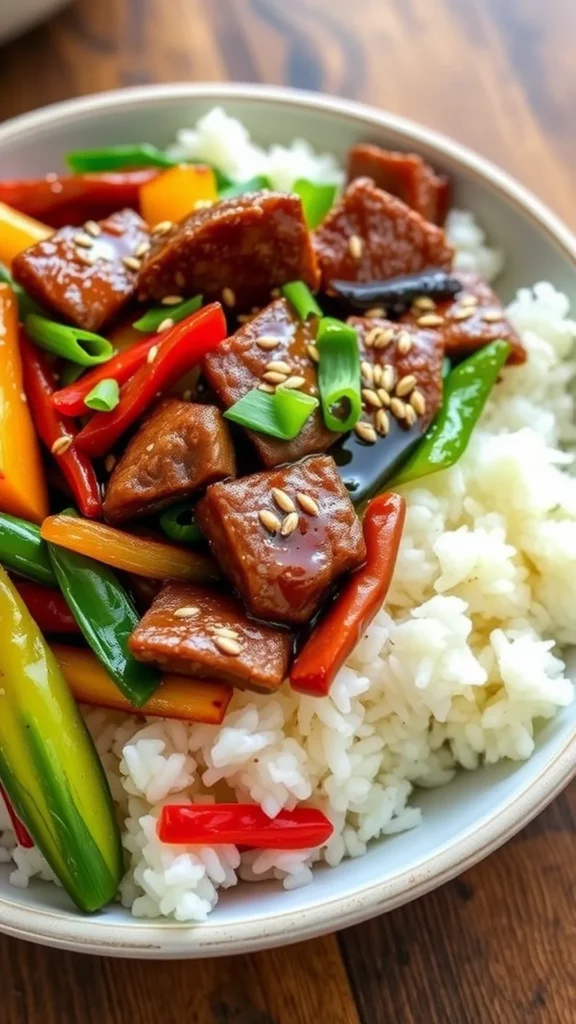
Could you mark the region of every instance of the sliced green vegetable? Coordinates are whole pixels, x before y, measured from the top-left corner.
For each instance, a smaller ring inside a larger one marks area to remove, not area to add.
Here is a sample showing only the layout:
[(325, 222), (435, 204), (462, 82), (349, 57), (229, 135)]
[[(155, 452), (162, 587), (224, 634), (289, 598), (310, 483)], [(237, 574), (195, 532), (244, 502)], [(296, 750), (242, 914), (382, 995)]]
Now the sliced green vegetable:
[(140, 144), (124, 144), (94, 149), (75, 151), (68, 153), (65, 158), (67, 164), (75, 174), (119, 170), (125, 168), (139, 168), (148, 166), (165, 168), (173, 166), (179, 162), (155, 146), (149, 143)]
[(88, 394), (84, 400), (84, 404), (89, 408), (98, 411), (111, 411), (118, 405), (120, 396), (120, 389), (117, 381), (113, 378), (107, 378), (98, 382)]
[(319, 404), (318, 400), (312, 396), (294, 390), (279, 387), (273, 395), (256, 389), (250, 391), (224, 413), (225, 417), (248, 429), (254, 430), (281, 440), (291, 440), (298, 435), (310, 415)]
[(187, 502), (181, 502), (165, 510), (159, 517), (159, 523), (162, 530), (168, 538), (177, 542), (195, 544), (203, 540), (203, 534), (194, 517), (194, 506)]
[(0, 513), (0, 562), (4, 567), (38, 583), (49, 585), (54, 585), (56, 581), (53, 571), (46, 542), (42, 540), (39, 527), (34, 524), (4, 513)]
[(245, 193), (259, 191), (270, 188), (270, 183), (268, 178), (264, 176), (256, 176), (252, 178), (241, 182), (232, 182), (219, 191), (219, 200), (229, 199)]
[(444, 382), (444, 397), (441, 409), (416, 450), (389, 486), (392, 490), (399, 485), (450, 467), (459, 459), (467, 447), (472, 431), (480, 416), (491, 391), (511, 351), (509, 342), (497, 340), (476, 352), (451, 370)]
[(57, 377), (60, 388), (66, 387), (76, 382), (81, 377), (84, 372), (85, 368), (77, 364), (69, 362), (63, 362), (59, 367)]
[(324, 317), (319, 322), (316, 343), (319, 352), (318, 381), (324, 421), (328, 429), (337, 432), (347, 432), (353, 428), (360, 418), (362, 409), (360, 385), (360, 360), (357, 336), (354, 328), (334, 318)]
[(0, 282), (10, 285), (18, 301), (19, 317), (20, 321), (24, 321), (27, 316), (34, 313), (42, 315), (43, 311), (39, 305), (32, 299), (20, 284), (15, 281), (7, 267), (0, 263)]
[(29, 314), (25, 319), (25, 328), (28, 335), (38, 346), (56, 355), (82, 366), (91, 366), (100, 364), (110, 359), (114, 353), (114, 349), (111, 343), (101, 336), (74, 326), (61, 324), (37, 314)]
[(451, 370), (451, 365), (452, 367), (451, 361), (448, 357), (444, 357), (442, 365), (442, 375), (443, 379), (447, 377)]
[(4, 571), (0, 567), (0, 619), (2, 623), (3, 643), (0, 648), (0, 672), (3, 678), (0, 693), (0, 779), (16, 812), (74, 902), (85, 912), (96, 911), (114, 899), (123, 873), (123, 860), (119, 832), (110, 794), (102, 766), (74, 700), (55, 659), (17, 592)]
[(298, 179), (292, 187), (292, 191), (300, 196), (306, 221), (309, 229), (312, 230), (319, 225), (333, 205), (337, 190), (337, 184), (321, 184), (304, 179)]
[(301, 320), (305, 321), (312, 316), (322, 317), (322, 312), (314, 297), (305, 283), (300, 281), (294, 281), (283, 285), (281, 290), (283, 295), (292, 305)]
[[(136, 707), (142, 707), (160, 685), (161, 679), (159, 671), (151, 666), (136, 661), (128, 650), (128, 640), (139, 621), (139, 616), (128, 594), (111, 569), (102, 563), (59, 546), (50, 544), (49, 552), (54, 572), (61, 590), (86, 640), (126, 698)], [(73, 509), (63, 513), (68, 516), (77, 516)]]
[(138, 330), (147, 333), (151, 333), (157, 331), (159, 326), (168, 318), (172, 320), (176, 323), (195, 312), (202, 306), (203, 297), (200, 294), (176, 305), (170, 306), (165, 305), (148, 310), (144, 315), (134, 322), (132, 326)]

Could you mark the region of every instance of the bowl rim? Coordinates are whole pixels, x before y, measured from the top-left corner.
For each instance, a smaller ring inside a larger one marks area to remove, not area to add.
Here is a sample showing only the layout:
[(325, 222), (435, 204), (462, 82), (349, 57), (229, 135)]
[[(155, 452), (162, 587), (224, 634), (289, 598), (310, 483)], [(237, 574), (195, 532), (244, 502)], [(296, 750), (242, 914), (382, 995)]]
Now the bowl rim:
[[(335, 896), (321, 906), (264, 916), (252, 915), (249, 919), (222, 926), (217, 919), (198, 926), (167, 922), (112, 924), (104, 914), (102, 918), (75, 916), (67, 911), (26, 907), (0, 896), (0, 932), (64, 949), (134, 958), (188, 958), (228, 955), (296, 942), (358, 923), (415, 899), (458, 875), (497, 848), (538, 814), (576, 774), (576, 730), (572, 731), (534, 780), (528, 781), (504, 807), (483, 817), (454, 842), (447, 844), (414, 868), (400, 872), (388, 880), (367, 883), (343, 896)], [(230, 99), (315, 110), (394, 133), (400, 143), (432, 150), (511, 203), (567, 258), (576, 265), (576, 237), (549, 208), (521, 184), (490, 161), (445, 135), (404, 118), (362, 103), (285, 87), (235, 83), (187, 83), (183, 82), (125, 88), (52, 104), (12, 119), (0, 126), (0, 146), (58, 122), (60, 126), (91, 113), (105, 113), (123, 106), (152, 105), (169, 100), (202, 99), (225, 103)]]

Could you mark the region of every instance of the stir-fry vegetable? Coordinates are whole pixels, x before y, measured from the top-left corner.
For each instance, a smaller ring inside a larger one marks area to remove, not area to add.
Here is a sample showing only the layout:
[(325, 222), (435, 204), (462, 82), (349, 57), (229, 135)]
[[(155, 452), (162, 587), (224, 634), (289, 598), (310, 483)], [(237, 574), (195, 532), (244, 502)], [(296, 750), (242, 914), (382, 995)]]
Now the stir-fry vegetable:
[(51, 353), (81, 366), (89, 367), (106, 362), (113, 356), (114, 350), (110, 342), (98, 335), (71, 325), (60, 324), (43, 316), (36, 314), (29, 314), (25, 320), (25, 326), (28, 337), (37, 345)]
[(80, 224), (91, 219), (101, 219), (120, 209), (128, 207), (138, 209), (140, 187), (157, 174), (156, 170), (140, 169), (117, 173), (60, 175), (52, 174), (40, 179), (0, 182), (0, 200), (18, 211), (44, 222), (54, 228), (71, 224)]
[(360, 383), (360, 361), (357, 336), (354, 328), (330, 317), (324, 317), (319, 322), (316, 343), (319, 354), (318, 381), (324, 421), (329, 430), (337, 432), (345, 432), (352, 429), (361, 416), (362, 406)]
[(411, 308), (412, 304), (416, 299), (424, 297), (440, 300), (450, 298), (462, 290), (462, 283), (458, 278), (443, 270), (432, 269), (417, 273), (379, 281), (362, 282), (334, 280), (330, 282), (330, 293), (341, 299), (354, 310), (361, 311), (381, 307), (383, 316), (397, 317)]
[(72, 696), (55, 659), (4, 570), (0, 567), (0, 612), (4, 641), (0, 650), (2, 685), (0, 692), (0, 779), (15, 810), (66, 890), (82, 910), (95, 911), (114, 899), (123, 871), (120, 838), (110, 795), (102, 767)]
[(172, 166), (177, 162), (153, 144), (145, 142), (138, 144), (123, 144), (95, 149), (72, 151), (66, 155), (66, 163), (75, 174), (79, 174), (118, 170), (126, 168), (137, 168), (152, 167), (163, 168)]
[(195, 845), (232, 844), (265, 849), (300, 850), (318, 847), (328, 842), (334, 830), (333, 825), (322, 811), (314, 808), (299, 807), (289, 811), (281, 810), (275, 818), (269, 818), (259, 805), (218, 803), (210, 805), (204, 804), (167, 805), (162, 808), (158, 824), (158, 837), (163, 843)]
[(300, 319), (305, 321), (312, 316), (322, 317), (323, 313), (307, 285), (301, 281), (294, 281), (283, 285), (281, 290), (284, 297), (291, 303)]
[(76, 552), (118, 569), (155, 579), (172, 579), (202, 582), (212, 582), (219, 578), (213, 561), (207, 556), (182, 548), (128, 533), (103, 524), (61, 514), (49, 517), (42, 523), (41, 534), (44, 540)]
[(327, 695), (334, 678), (382, 606), (392, 579), (405, 520), (405, 501), (399, 494), (389, 493), (372, 499), (364, 513), (363, 528), (367, 551), (365, 564), (355, 572), (314, 630), (295, 660), (290, 675), (290, 683), (294, 689), (316, 697)]
[(450, 467), (459, 459), (466, 449), (473, 429), (479, 418), (491, 391), (511, 351), (511, 345), (505, 341), (495, 341), (478, 351), (451, 370), (444, 382), (444, 401), (439, 413), (414, 453), (392, 482), (394, 487)]
[(307, 225), (310, 230), (315, 229), (324, 218), (333, 204), (338, 187), (334, 184), (323, 184), (310, 181), (306, 179), (298, 179), (292, 187), (293, 192), (300, 196)]
[(3, 801), (9, 816), (14, 834), (18, 843), (23, 849), (33, 849), (34, 843), (27, 830), (16, 814), (12, 805), (4, 788), (0, 784), (0, 801)]
[(46, 585), (55, 585), (56, 581), (53, 572), (47, 545), (41, 538), (40, 530), (38, 526), (25, 520), (0, 513), (0, 563), (8, 569), (38, 583)]
[(106, 454), (117, 440), (145, 410), (158, 393), (165, 391), (220, 343), (227, 335), (226, 321), (220, 303), (213, 303), (173, 327), (160, 337), (157, 351), (151, 361), (149, 351), (147, 363), (140, 368), (122, 389), (119, 405), (110, 413), (97, 413), (77, 436), (77, 445), (93, 456)]
[(270, 182), (267, 177), (260, 175), (240, 182), (233, 182), (220, 190), (218, 196), (219, 200), (223, 200), (233, 198), (237, 196), (251, 192), (255, 192), (270, 188)]
[(164, 305), (149, 310), (132, 325), (139, 331), (146, 332), (154, 332), (164, 325), (171, 326), (171, 321), (174, 325), (197, 311), (201, 307), (203, 299), (201, 294), (176, 304)]
[[(175, 675), (166, 675), (152, 697), (138, 710), (144, 715), (180, 719), (208, 724), (221, 724), (232, 695), (232, 690), (224, 683), (193, 679)], [(135, 708), (126, 697), (122, 695), (105, 669), (91, 652), (54, 643), (52, 649), (64, 676), (76, 700), (82, 703), (131, 713)]]
[(120, 386), (130, 379), (138, 369), (146, 364), (150, 351), (158, 345), (158, 338), (154, 336), (142, 340), (114, 356), (110, 361), (88, 372), (79, 380), (55, 392), (52, 396), (52, 403), (61, 414), (70, 417), (83, 416), (86, 412), (86, 397), (103, 381), (113, 379)]
[(62, 634), (79, 633), (79, 628), (64, 598), (59, 590), (39, 585), (32, 582), (17, 579), (14, 584), (32, 617), (42, 632), (52, 634)]
[[(113, 572), (100, 562), (54, 544), (50, 545), (49, 553), (59, 586), (87, 642), (109, 673), (120, 690), (135, 707), (143, 707), (160, 684), (160, 673), (152, 666), (138, 663), (128, 651), (128, 640), (139, 621), (139, 616), (128, 594)], [(66, 510), (65, 516), (75, 518), (74, 510)]]
[(1, 342), (0, 375), (0, 510), (39, 523), (48, 512), (47, 497), (43, 466), (31, 412), (24, 393), (22, 357), (18, 341), (17, 307), (14, 294), (7, 285), (0, 284), (0, 320)]
[(86, 396), (84, 403), (87, 408), (97, 411), (101, 411), (110, 412), (118, 405), (120, 393), (118, 382), (113, 378), (105, 378), (97, 383)]
[(20, 322), (24, 322), (26, 316), (33, 313), (42, 314), (43, 312), (41, 308), (13, 278), (11, 273), (5, 265), (0, 264), (0, 282), (7, 284), (11, 287), (17, 301), (18, 313), (18, 318)]
[(215, 177), (211, 167), (199, 165), (178, 165), (160, 174), (140, 189), (140, 204), (142, 215), (149, 225), (153, 226), (165, 221), (177, 222), (203, 206), (212, 205), (218, 197)]
[(54, 375), (42, 353), (22, 334), (21, 347), (24, 364), (24, 383), (25, 391), (38, 434), (57, 462), (83, 515), (97, 518), (101, 513), (101, 502), (99, 484), (93, 467), (87, 456), (73, 446), (76, 428), (71, 420), (63, 418), (51, 402), (55, 388)]
[(203, 534), (194, 517), (194, 509), (189, 501), (183, 501), (169, 508), (160, 515), (159, 524), (162, 530), (169, 539), (177, 542), (195, 544), (200, 542), (203, 538)]
[(47, 238), (53, 233), (50, 227), (12, 208), (0, 201), (0, 262), (10, 266), (14, 258), (25, 249)]
[(296, 390), (278, 386), (272, 395), (257, 389), (252, 389), (224, 413), (225, 417), (249, 429), (283, 440), (291, 440), (299, 434), (308, 418), (319, 405), (319, 401), (315, 397)]

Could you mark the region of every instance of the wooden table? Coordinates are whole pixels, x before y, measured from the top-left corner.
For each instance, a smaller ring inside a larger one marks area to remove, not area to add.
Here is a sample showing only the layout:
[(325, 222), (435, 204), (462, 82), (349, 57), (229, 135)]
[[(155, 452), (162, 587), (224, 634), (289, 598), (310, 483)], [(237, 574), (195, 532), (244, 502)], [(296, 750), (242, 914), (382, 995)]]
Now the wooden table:
[[(576, 34), (575, 0), (331, 0), (81, 0), (49, 25), (0, 51), (0, 119), (69, 96), (131, 84), (182, 79), (279, 82), (364, 99), (448, 132), (499, 162), (543, 198), (575, 228), (574, 167), (576, 163), (574, 41)], [(61, 953), (0, 937), (3, 1024), (337, 1024), (572, 1024), (576, 1019), (576, 788), (574, 784), (529, 827), (497, 854), (442, 889), (387, 916), (340, 934), (283, 950), (227, 960), (190, 963), (125, 962)]]

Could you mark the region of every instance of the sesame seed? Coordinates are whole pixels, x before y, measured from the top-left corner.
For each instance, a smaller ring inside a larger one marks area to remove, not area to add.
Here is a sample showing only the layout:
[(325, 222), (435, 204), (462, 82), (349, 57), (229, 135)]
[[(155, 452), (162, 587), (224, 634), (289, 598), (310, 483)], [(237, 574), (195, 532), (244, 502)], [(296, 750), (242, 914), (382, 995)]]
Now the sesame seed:
[(258, 386), (258, 390), (259, 390), (265, 393), (271, 394), (275, 394), (275, 386), (266, 383), (262, 383)]
[(409, 394), (414, 388), (417, 382), (414, 375), (410, 374), (400, 378), (396, 386), (396, 393), (398, 397), (403, 397)]
[(367, 405), (372, 406), (379, 409), (382, 405), (381, 401), (376, 392), (373, 389), (365, 388), (361, 390), (361, 394), (364, 401)]
[(222, 302), (229, 307), (233, 307), (236, 303), (236, 297), (234, 291), (229, 287), (225, 287), (222, 291)]
[(302, 387), (306, 382), (305, 378), (302, 376), (295, 375), (291, 376), (283, 382), (283, 387), (296, 390)]
[(414, 390), (410, 397), (410, 404), (416, 413), (421, 416), (426, 412), (426, 400), (424, 395), (419, 390)]
[(106, 458), (104, 462), (104, 467), (107, 472), (111, 472), (113, 470), (116, 463), (116, 459), (114, 455), (110, 454)]
[(357, 235), (351, 235), (348, 241), (348, 248), (351, 256), (355, 259), (360, 259), (362, 255), (363, 249), (363, 241), (361, 237)]
[(423, 327), (438, 327), (444, 324), (444, 317), (441, 316), (435, 313), (427, 313), (417, 319), (418, 326)]
[(94, 244), (94, 239), (89, 235), (85, 233), (79, 233), (74, 236), (73, 240), (75, 244), (81, 247), (90, 249)]
[(275, 298), (279, 298), (281, 296), (281, 292), (280, 288), (276, 287), (272, 289), (271, 288), (270, 294), (273, 299)]
[(177, 269), (174, 276), (175, 283), (179, 288), (184, 288), (186, 284), (186, 278), (183, 272)]
[(320, 510), (316, 501), (309, 495), (304, 492), (297, 492), (296, 497), (298, 503), (302, 509), (304, 511), (310, 515), (315, 516), (319, 515)]
[(390, 425), (389, 417), (385, 410), (381, 409), (377, 411), (375, 418), (375, 425), (378, 432), (383, 436), (385, 436), (389, 433)]
[(260, 348), (265, 351), (270, 351), (277, 347), (280, 343), (280, 339), (275, 338), (271, 337), (263, 336), (256, 340), (256, 345)]
[(149, 453), (153, 451), (154, 447), (154, 443), (152, 443), (148, 445), (145, 450)]
[(276, 371), (268, 371), (263, 374), (263, 380), (268, 383), (275, 384), (280, 384), (285, 382), (287, 378), (286, 374)]
[(454, 308), (449, 314), (451, 318), (457, 321), (463, 321), (475, 315), (476, 310), (472, 307), (464, 307), (462, 308)]
[(224, 626), (216, 626), (212, 631), (214, 635), (234, 640), (240, 639), (240, 634), (236, 631)]
[(185, 401), (189, 401), (192, 397), (192, 393), (191, 389), (186, 389), (182, 395), (182, 399)]
[(174, 611), (174, 616), (177, 618), (192, 618), (197, 617), (200, 613), (200, 609), (195, 606), (182, 606)]
[(238, 314), (237, 319), (239, 324), (243, 325), (247, 323), (252, 319), (250, 314)]
[(375, 379), (375, 367), (371, 364), (367, 362), (363, 361), (361, 364), (361, 369), (362, 377), (365, 378), (368, 383), (372, 383)]
[(133, 255), (129, 255), (122, 258), (122, 262), (125, 267), (130, 270), (137, 271), (139, 270), (141, 265), (139, 260)]
[(285, 491), (279, 488), (273, 488), (271, 493), (274, 500), (281, 510), (287, 513), (295, 512), (296, 508), (294, 501)]
[(412, 427), (416, 421), (417, 415), (412, 405), (406, 405), (405, 408), (405, 417), (404, 417), (406, 424), (410, 427)]
[(173, 226), (173, 222), (169, 220), (165, 220), (160, 222), (152, 228), (151, 234), (160, 236), (170, 231)]
[(392, 328), (385, 329), (380, 327), (375, 327), (368, 332), (365, 338), (365, 346), (370, 347), (383, 348), (392, 340), (394, 333), (394, 329)]
[(170, 317), (166, 317), (158, 326), (157, 329), (157, 333), (161, 333), (171, 328), (175, 325), (174, 319)]
[(161, 299), (161, 304), (164, 306), (173, 306), (181, 304), (184, 300), (182, 296), (178, 295), (167, 295)]
[(498, 322), (502, 320), (502, 315), (500, 311), (494, 310), (488, 310), (482, 314), (481, 318), (484, 322), (489, 323), (494, 323)]
[(364, 421), (360, 421), (355, 425), (354, 430), (358, 437), (362, 440), (368, 443), (375, 443), (377, 439), (377, 435), (376, 432), (371, 424)]
[(398, 419), (404, 419), (406, 414), (406, 405), (400, 398), (392, 397), (390, 405), (390, 409), (393, 415)]
[(365, 312), (364, 316), (369, 319), (374, 318), (381, 318), (385, 316), (385, 312), (384, 308), (380, 307), (373, 307)]
[(51, 453), (57, 456), (65, 453), (72, 445), (72, 437), (63, 435), (57, 438), (51, 446)]
[(278, 532), (281, 528), (281, 522), (275, 514), (265, 509), (261, 509), (258, 514), (260, 521), (264, 527), (272, 533)]
[(241, 652), (242, 649), (240, 645), (236, 640), (223, 636), (215, 636), (213, 642), (222, 652), (231, 656), (238, 656)]
[(389, 407), (391, 403), (391, 397), (388, 391), (380, 386), (377, 391), (378, 396), (383, 406)]
[(286, 537), (291, 535), (295, 531), (298, 526), (299, 520), (298, 513), (295, 511), (289, 513), (283, 520), (281, 528), (281, 536)]
[(96, 221), (92, 220), (87, 220), (84, 225), (84, 231), (93, 237), (97, 237), (101, 235), (102, 231), (100, 225)]
[(410, 351), (412, 347), (412, 339), (410, 335), (407, 331), (401, 331), (398, 337), (397, 345), (399, 353), (402, 355), (407, 355)]
[(286, 361), (282, 360), (274, 360), (267, 363), (266, 368), (267, 371), (278, 372), (286, 375), (291, 373), (292, 369), (290, 365)]
[(320, 358), (318, 348), (313, 344), (309, 344), (307, 347), (307, 353), (309, 357), (313, 362), (318, 363)]
[(427, 296), (422, 295), (418, 297), (414, 300), (413, 305), (417, 310), (424, 311), (431, 311), (436, 309), (436, 304), (434, 300)]
[(93, 266), (95, 262), (95, 257), (93, 254), (83, 251), (79, 251), (76, 255), (76, 259), (80, 262), (88, 266)]
[(479, 304), (479, 300), (477, 296), (473, 295), (463, 295), (465, 296), (460, 296), (458, 300), (460, 305), (464, 307), (474, 307)]
[(152, 363), (156, 357), (158, 353), (158, 346), (154, 345), (149, 349), (147, 356), (147, 363)]
[(389, 364), (385, 364), (382, 369), (382, 385), (386, 390), (390, 392), (393, 390), (395, 382), (395, 372), (393, 366)]
[(214, 201), (206, 198), (202, 199), (198, 199), (194, 204), (194, 209), (195, 211), (211, 207), (214, 203)]

